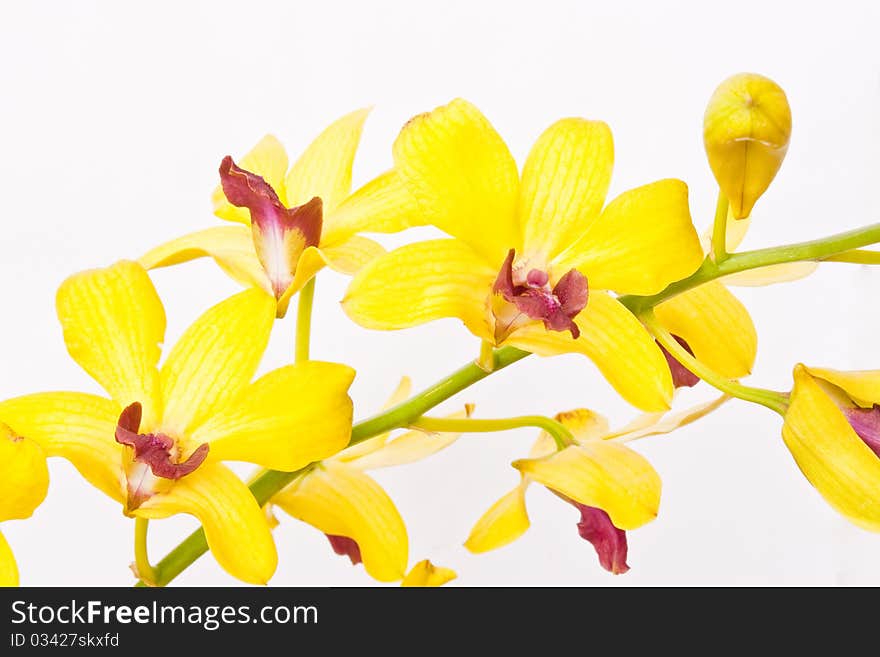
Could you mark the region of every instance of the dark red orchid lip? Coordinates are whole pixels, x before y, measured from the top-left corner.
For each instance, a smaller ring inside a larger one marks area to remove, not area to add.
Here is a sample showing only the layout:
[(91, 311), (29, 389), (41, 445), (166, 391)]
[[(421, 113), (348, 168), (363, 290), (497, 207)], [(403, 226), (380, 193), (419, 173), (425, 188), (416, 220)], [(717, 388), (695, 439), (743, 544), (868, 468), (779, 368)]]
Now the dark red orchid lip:
[[(675, 388), (688, 387), (692, 387), (699, 383), (700, 378), (689, 370), (682, 364), (661, 344), (657, 343), (665, 357), (672, 375), (673, 384)], [(692, 356), (694, 355), (693, 351), (685, 340), (679, 336), (673, 335), (672, 337)]]
[(843, 412), (849, 423), (857, 434), (870, 449), (880, 458), (880, 405), (875, 404), (870, 408), (846, 408)]
[(587, 278), (574, 268), (561, 277), (551, 291), (549, 287), (549, 275), (545, 271), (538, 269), (530, 269), (522, 283), (514, 280), (513, 265), (515, 258), (515, 249), (511, 249), (502, 265), (493, 287), (493, 292), (502, 296), (506, 301), (515, 305), (518, 310), (530, 318), (542, 321), (548, 330), (559, 331), (570, 331), (573, 338), (577, 339), (580, 335), (580, 329), (573, 320), (586, 306), (589, 292)]
[(346, 556), (350, 559), (352, 565), (356, 565), (362, 563), (362, 558), (360, 548), (358, 544), (354, 539), (344, 536), (326, 534), (332, 548), (337, 555)]
[(600, 564), (604, 569), (614, 574), (624, 574), (630, 569), (626, 562), (628, 549), (627, 539), (625, 531), (616, 527), (611, 520), (609, 515), (602, 509), (588, 506), (572, 501), (573, 505), (581, 512), (581, 519), (577, 524), (579, 535), (592, 544), (598, 556)]

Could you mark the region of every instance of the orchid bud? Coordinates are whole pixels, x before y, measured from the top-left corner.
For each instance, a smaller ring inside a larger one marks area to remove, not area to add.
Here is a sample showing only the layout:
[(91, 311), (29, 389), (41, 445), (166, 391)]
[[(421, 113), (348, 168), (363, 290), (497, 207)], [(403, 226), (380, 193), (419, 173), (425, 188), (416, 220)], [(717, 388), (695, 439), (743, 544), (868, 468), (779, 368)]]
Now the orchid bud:
[(768, 78), (756, 74), (742, 73), (728, 78), (715, 91), (709, 101), (704, 117), (704, 143), (711, 168), (722, 192), (728, 198), (733, 216), (738, 220), (749, 216), (756, 201), (766, 191), (779, 169), (786, 154), (791, 133), (791, 112), (785, 93), (778, 85)]

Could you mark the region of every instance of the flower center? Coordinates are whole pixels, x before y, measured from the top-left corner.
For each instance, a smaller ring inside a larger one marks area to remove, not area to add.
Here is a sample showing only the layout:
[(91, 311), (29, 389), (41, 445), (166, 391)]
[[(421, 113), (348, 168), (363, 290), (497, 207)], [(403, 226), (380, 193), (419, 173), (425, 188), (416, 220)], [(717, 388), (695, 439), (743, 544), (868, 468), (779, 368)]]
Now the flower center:
[(588, 283), (586, 277), (576, 269), (569, 270), (551, 289), (549, 274), (541, 269), (533, 268), (523, 275), (524, 268), (514, 270), (515, 250), (510, 249), (493, 286), (493, 293), (502, 297), (508, 308), (492, 308), (496, 318), (495, 329), (496, 341), (500, 342), (522, 324), (523, 319), (541, 320), (547, 330), (560, 331), (570, 331), (573, 338), (577, 339), (580, 334), (579, 328), (573, 320), (586, 306), (588, 298)]
[(237, 166), (230, 156), (223, 158), (220, 169), (221, 184), (227, 200), (233, 205), (250, 210), (252, 234), (257, 255), (270, 281), (276, 298), (280, 299), (293, 281), (296, 269), (302, 252), (310, 246), (319, 246), (323, 222), (323, 208), (321, 199), (317, 197), (302, 205), (288, 209), (282, 204), (275, 190), (260, 176)]
[(876, 455), (880, 458), (880, 405), (875, 404), (870, 408), (847, 408), (843, 411), (848, 421), (857, 434)]
[(193, 472), (204, 462), (209, 450), (209, 444), (201, 444), (185, 461), (179, 462), (179, 450), (174, 439), (162, 433), (138, 434), (142, 417), (142, 406), (137, 401), (124, 409), (120, 415), (115, 433), (116, 442), (133, 449), (132, 467), (127, 469), (126, 474), (128, 489), (128, 509), (135, 509), (156, 492), (156, 485), (160, 479), (177, 480)]

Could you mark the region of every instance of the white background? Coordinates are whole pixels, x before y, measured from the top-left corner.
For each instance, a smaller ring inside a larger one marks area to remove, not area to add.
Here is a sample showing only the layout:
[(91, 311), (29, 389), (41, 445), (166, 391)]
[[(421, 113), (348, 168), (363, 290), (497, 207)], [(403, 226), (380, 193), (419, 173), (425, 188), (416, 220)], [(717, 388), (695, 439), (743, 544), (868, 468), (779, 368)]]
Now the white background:
[[(880, 12), (874, 3), (727, 3), (718, 9), (701, 2), (383, 2), (152, 2), (147, 5), (111, 2), (4, 3), (0, 11), (0, 303), (0, 398), (47, 389), (98, 390), (66, 354), (52, 304), (57, 286), (69, 273), (138, 255), (165, 239), (218, 223), (208, 203), (219, 161), (227, 153), (239, 156), (266, 132), (275, 132), (294, 155), (331, 120), (358, 107), (375, 104), (354, 169), (357, 185), (390, 166), (390, 144), (406, 118), (461, 95), (472, 100), (493, 120), (520, 163), (536, 136), (556, 118), (572, 115), (608, 120), (615, 134), (616, 165), (611, 194), (663, 177), (680, 177), (690, 185), (692, 214), (702, 231), (713, 212), (715, 187), (701, 148), (701, 119), (706, 100), (722, 78), (742, 70), (765, 73), (786, 88), (793, 110), (794, 132), (787, 160), (773, 186), (757, 206), (746, 248), (806, 239), (880, 220), (876, 201), (880, 72), (876, 34)], [(614, 578), (599, 568), (591, 547), (576, 536), (577, 513), (537, 486), (529, 494), (532, 529), (515, 545), (473, 557), (461, 545), (479, 515), (518, 479), (508, 462), (527, 453), (535, 431), (466, 437), (429, 461), (376, 474), (396, 501), (410, 528), (412, 562), (426, 557), (459, 571), (458, 585), (880, 584), (880, 539), (839, 519), (802, 477), (780, 439), (780, 418), (761, 408), (735, 403), (677, 434), (636, 443), (665, 479), (659, 520), (630, 535), (630, 574)], [(879, 368), (877, 294), (880, 271), (829, 263), (811, 278), (783, 287), (741, 290), (761, 336), (754, 384), (786, 390), (795, 361), (846, 368)], [(1, 526), (17, 554), (24, 585), (130, 584), (132, 524), (114, 503), (86, 484), (66, 462), (54, 460), (49, 498), (30, 520)], [(371, 415), (405, 372), (421, 388), (473, 357), (478, 345), (458, 322), (450, 320), (398, 333), (365, 332), (348, 322), (338, 305), (346, 280), (325, 272), (318, 283), (314, 356), (349, 363), (359, 371), (353, 390), (357, 417)], [(466, 392), (450, 408), (472, 400), (483, 417), (528, 413), (550, 414), (581, 405), (599, 409), (619, 425), (634, 414), (582, 356), (527, 359)], [(276, 532), (281, 558), (274, 585), (370, 585), (371, 579), (330, 551), (326, 539), (312, 528), (287, 518)], [(208, 260), (154, 274), (169, 314), (169, 345), (200, 312), (238, 289)], [(196, 525), (188, 517), (153, 523), (151, 554), (161, 556)], [(179, 579), (180, 584), (234, 584), (211, 558), (204, 558)], [(263, 369), (283, 364), (292, 354), (292, 320), (279, 324)], [(432, 234), (428, 229), (384, 240), (389, 246)], [(684, 396), (684, 403), (709, 395), (703, 389)]]

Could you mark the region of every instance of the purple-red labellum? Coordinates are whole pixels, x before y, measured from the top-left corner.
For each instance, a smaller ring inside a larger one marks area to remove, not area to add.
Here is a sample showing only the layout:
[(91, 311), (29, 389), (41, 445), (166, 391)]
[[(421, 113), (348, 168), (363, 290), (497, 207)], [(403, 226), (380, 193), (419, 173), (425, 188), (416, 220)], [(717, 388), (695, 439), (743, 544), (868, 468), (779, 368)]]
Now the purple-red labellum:
[[(689, 370), (683, 365), (661, 344), (657, 342), (666, 360), (672, 375), (673, 384), (675, 388), (688, 387), (692, 387), (700, 381), (700, 378)], [(693, 351), (685, 340), (679, 336), (673, 335), (672, 337), (692, 356), (694, 355)]]
[(223, 159), (219, 170), (223, 191), (228, 201), (234, 206), (247, 208), (250, 212), (254, 243), (258, 257), (271, 282), (276, 297), (281, 298), (293, 280), (299, 257), (306, 248), (319, 245), (323, 221), (323, 208), (321, 199), (317, 197), (302, 205), (287, 209), (281, 202), (275, 190), (260, 176), (237, 166), (229, 155)]
[(596, 551), (601, 567), (614, 574), (624, 574), (630, 569), (626, 562), (628, 549), (626, 532), (614, 526), (609, 516), (604, 510), (572, 502), (581, 513), (581, 519), (577, 524), (579, 535), (591, 543)]
[(870, 408), (848, 408), (844, 409), (844, 413), (848, 421), (858, 435), (875, 454), (880, 458), (880, 405), (875, 404)]
[(119, 418), (115, 436), (117, 442), (133, 448), (135, 461), (149, 466), (153, 475), (170, 480), (177, 480), (193, 472), (204, 462), (209, 450), (209, 444), (202, 444), (183, 462), (173, 462), (171, 453), (174, 446), (174, 440), (163, 434), (142, 434), (138, 433), (142, 415), (142, 405), (136, 402), (124, 409)]
[(516, 250), (510, 249), (493, 286), (493, 292), (500, 295), (520, 311), (531, 319), (542, 320), (547, 330), (560, 331), (570, 331), (573, 338), (577, 339), (580, 334), (579, 326), (572, 320), (586, 307), (588, 299), (588, 283), (586, 277), (576, 269), (572, 269), (559, 279), (551, 291), (548, 272), (538, 269), (530, 269), (523, 278), (518, 272), (515, 276), (513, 268)]
[(354, 539), (344, 536), (326, 534), (332, 548), (337, 555), (346, 556), (350, 559), (352, 565), (356, 565), (362, 563), (361, 552), (358, 544)]

